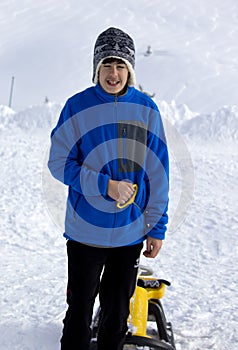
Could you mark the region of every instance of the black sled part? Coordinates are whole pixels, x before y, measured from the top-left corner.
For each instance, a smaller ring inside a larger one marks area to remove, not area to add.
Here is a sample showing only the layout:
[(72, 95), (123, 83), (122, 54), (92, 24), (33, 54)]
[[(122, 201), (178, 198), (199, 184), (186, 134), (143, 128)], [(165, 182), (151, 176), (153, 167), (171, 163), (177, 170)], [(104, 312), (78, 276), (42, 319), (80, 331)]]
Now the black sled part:
[[(157, 340), (149, 338), (139, 336), (127, 335), (123, 349), (128, 349), (127, 345), (132, 346), (130, 345), (132, 345), (135, 350), (139, 347), (146, 347), (151, 349), (152, 350), (177, 350), (172, 345), (161, 340)], [(95, 337), (91, 342), (90, 349), (91, 350), (97, 350), (97, 345)], [(133, 349), (130, 347), (131, 350)]]
[(132, 335), (132, 336), (129, 335), (126, 337), (125, 346), (126, 344), (131, 345), (135, 345), (135, 350), (136, 348), (136, 346), (141, 347), (148, 347), (152, 350), (175, 350), (175, 348), (170, 344), (164, 341), (140, 336), (136, 336)]
[[(165, 314), (163, 308), (162, 303), (157, 299), (153, 299), (149, 301), (148, 318), (149, 321), (155, 321), (157, 328), (157, 333), (150, 337), (139, 336), (128, 333), (126, 337), (125, 342), (124, 348), (127, 349), (126, 345), (134, 345), (136, 350), (136, 347), (148, 347), (152, 350), (176, 350), (172, 326), (171, 322), (167, 322)], [(98, 325), (100, 317), (100, 307), (96, 313), (92, 329), (92, 339), (91, 343), (90, 350), (97, 350), (97, 335)]]
[[(176, 350), (173, 331), (171, 323), (167, 321), (163, 308), (161, 301), (158, 299), (150, 299), (148, 305), (148, 321), (154, 322), (157, 328), (155, 333), (151, 334), (146, 334), (149, 336), (142, 336), (134, 335), (130, 333), (127, 333), (123, 349), (128, 350), (137, 349), (145, 347), (149, 348), (151, 350)], [(156, 279), (148, 280), (142, 278), (137, 280), (137, 285), (144, 288), (158, 288), (162, 283), (170, 287), (170, 282), (166, 280), (162, 279)], [(92, 339), (91, 343), (90, 350), (97, 350), (97, 335), (100, 317), (100, 306), (97, 310), (92, 323)]]
[(153, 299), (149, 301), (149, 308), (148, 312), (149, 316), (148, 318), (154, 318), (155, 321), (157, 326), (158, 333), (158, 337), (159, 339), (164, 341), (167, 343), (171, 344), (173, 350), (174, 348), (175, 350), (175, 344), (173, 331), (171, 322), (167, 322), (167, 321), (161, 301), (157, 299)]

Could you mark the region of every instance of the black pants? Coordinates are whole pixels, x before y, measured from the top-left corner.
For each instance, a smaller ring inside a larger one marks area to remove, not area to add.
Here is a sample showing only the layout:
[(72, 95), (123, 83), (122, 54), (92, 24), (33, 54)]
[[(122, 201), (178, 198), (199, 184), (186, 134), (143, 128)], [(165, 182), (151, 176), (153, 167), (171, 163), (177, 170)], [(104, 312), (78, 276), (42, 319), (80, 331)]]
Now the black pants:
[(101, 312), (100, 324), (98, 334), (98, 350), (122, 350), (127, 328), (127, 319), (129, 315), (129, 303), (134, 291), (135, 287), (139, 259), (143, 243), (131, 246), (112, 248), (100, 248), (89, 246), (73, 241), (67, 241), (68, 264), (68, 279), (67, 298), (68, 308), (63, 322), (64, 326), (61, 341), (61, 350), (89, 350), (91, 337), (91, 329), (90, 327), (95, 299), (98, 293), (100, 302)]

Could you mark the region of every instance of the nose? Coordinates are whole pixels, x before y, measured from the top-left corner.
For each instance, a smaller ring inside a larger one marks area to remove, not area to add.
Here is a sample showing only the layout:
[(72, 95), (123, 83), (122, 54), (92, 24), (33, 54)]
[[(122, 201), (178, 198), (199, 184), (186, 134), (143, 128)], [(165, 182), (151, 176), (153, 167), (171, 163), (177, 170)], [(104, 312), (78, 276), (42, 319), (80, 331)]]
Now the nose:
[(112, 65), (110, 70), (110, 74), (113, 75), (117, 75), (118, 74), (118, 70), (116, 65)]

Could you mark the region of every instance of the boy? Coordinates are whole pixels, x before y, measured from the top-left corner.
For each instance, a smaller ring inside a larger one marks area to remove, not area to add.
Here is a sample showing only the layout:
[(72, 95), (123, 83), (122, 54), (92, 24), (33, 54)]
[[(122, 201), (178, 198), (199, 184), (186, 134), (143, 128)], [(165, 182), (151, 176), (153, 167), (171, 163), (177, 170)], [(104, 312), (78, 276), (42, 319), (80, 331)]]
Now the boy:
[(64, 235), (67, 240), (68, 268), (67, 300), (68, 308), (63, 321), (64, 325), (61, 341), (61, 350), (90, 350), (91, 331), (90, 327), (95, 299), (99, 292), (101, 312), (97, 343), (98, 350), (122, 350), (127, 328), (127, 320), (129, 313), (129, 303), (135, 288), (139, 260), (144, 240), (147, 245), (143, 253), (147, 258), (154, 258), (158, 253), (162, 245), (168, 220), (168, 154), (162, 122), (157, 106), (150, 98), (133, 87), (135, 83), (135, 49), (133, 40), (128, 34), (117, 28), (109, 28), (99, 35), (94, 46), (93, 81), (95, 85), (69, 98), (62, 111), (58, 123), (51, 133), (51, 146), (48, 166), (53, 176), (69, 186)]

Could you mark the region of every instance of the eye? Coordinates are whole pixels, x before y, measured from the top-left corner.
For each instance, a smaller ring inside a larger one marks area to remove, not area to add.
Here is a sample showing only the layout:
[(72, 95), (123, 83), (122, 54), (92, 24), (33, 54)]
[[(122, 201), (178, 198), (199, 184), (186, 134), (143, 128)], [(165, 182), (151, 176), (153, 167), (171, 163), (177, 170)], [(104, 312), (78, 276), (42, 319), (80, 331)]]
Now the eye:
[(127, 67), (124, 65), (118, 65), (117, 68), (120, 69), (125, 69)]

